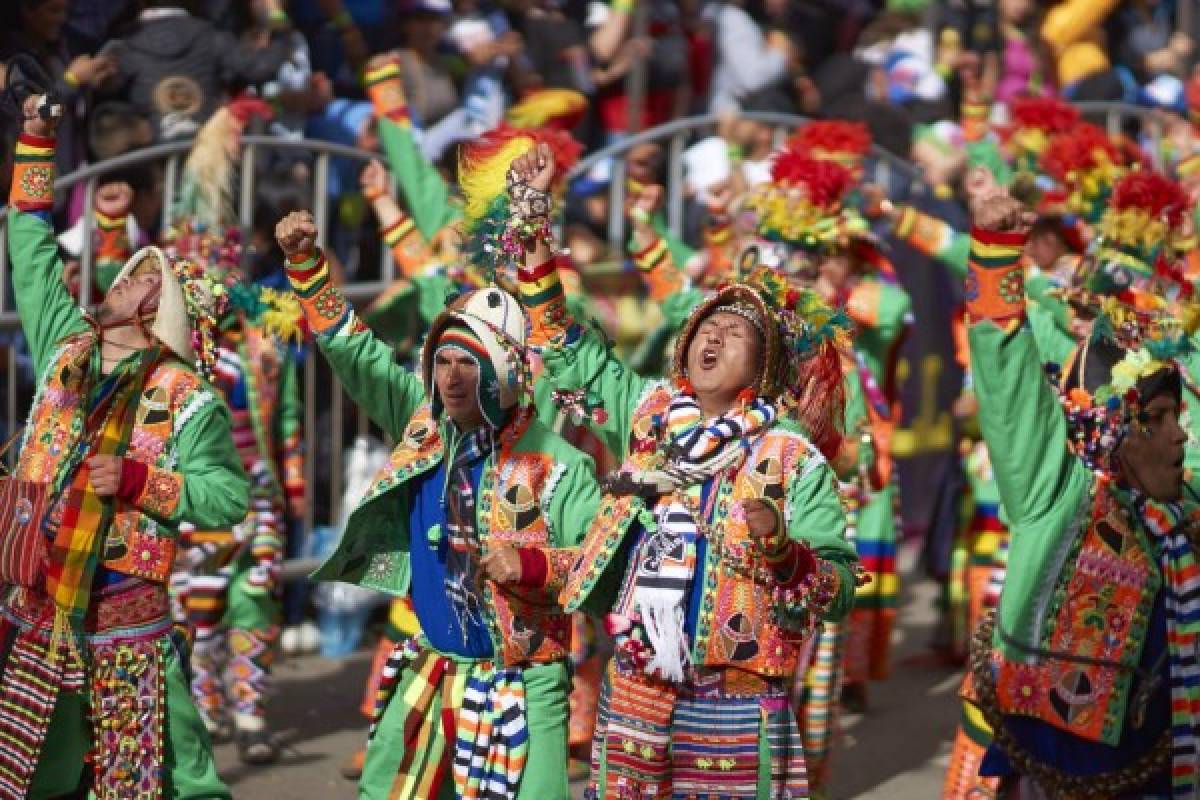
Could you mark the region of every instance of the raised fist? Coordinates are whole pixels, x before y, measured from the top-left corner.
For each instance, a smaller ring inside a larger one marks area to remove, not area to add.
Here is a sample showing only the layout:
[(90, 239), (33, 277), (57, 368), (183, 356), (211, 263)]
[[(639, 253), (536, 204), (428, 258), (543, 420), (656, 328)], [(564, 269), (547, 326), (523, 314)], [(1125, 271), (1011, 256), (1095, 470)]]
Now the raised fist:
[(1028, 231), (1036, 220), (1036, 215), (1030, 211), (1020, 202), (1011, 196), (1007, 188), (999, 186), (990, 172), (983, 167), (976, 167), (967, 174), (965, 185), (969, 200), (973, 225), (981, 229), (1004, 233), (1023, 233)]
[(43, 119), (39, 110), (46, 97), (42, 95), (31, 95), (25, 99), (23, 106), (23, 132), (28, 135), (42, 137), (54, 137), (61, 117), (53, 116), (49, 119)]
[(277, 224), (275, 233), (277, 242), (287, 256), (311, 252), (315, 249), (317, 236), (317, 226), (311, 213), (307, 211), (290, 212)]
[(535, 148), (518, 157), (511, 163), (510, 170), (519, 182), (527, 185), (536, 190), (543, 191), (549, 191), (553, 183), (557, 169), (553, 152), (548, 144), (542, 143)]

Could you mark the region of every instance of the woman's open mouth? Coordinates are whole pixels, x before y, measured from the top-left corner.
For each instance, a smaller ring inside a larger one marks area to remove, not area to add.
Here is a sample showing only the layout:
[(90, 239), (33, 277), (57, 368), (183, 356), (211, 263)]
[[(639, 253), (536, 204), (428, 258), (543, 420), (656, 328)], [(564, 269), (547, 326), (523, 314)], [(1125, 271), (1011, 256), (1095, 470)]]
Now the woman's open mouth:
[(718, 352), (711, 348), (706, 348), (702, 351), (701, 360), (701, 367), (705, 369), (711, 369), (717, 364), (718, 358)]

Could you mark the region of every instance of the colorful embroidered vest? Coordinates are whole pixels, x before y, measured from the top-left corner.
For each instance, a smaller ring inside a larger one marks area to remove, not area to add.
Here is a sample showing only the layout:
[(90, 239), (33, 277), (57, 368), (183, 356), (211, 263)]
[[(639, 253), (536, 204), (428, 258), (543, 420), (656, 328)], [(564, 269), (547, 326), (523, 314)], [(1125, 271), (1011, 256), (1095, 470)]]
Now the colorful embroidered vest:
[[(81, 389), (83, 372), (88, 369), (95, 337), (90, 333), (66, 338), (49, 361), (31, 410), (16, 474), (19, 478), (51, 484), (59, 465), (83, 432), (83, 414), (87, 400)], [(162, 470), (176, 469), (175, 438), (183, 424), (197, 409), (216, 399), (195, 374), (169, 361), (157, 367), (146, 382), (136, 414), (136, 420), (126, 456)], [(138, 509), (118, 502), (118, 507), (106, 539), (102, 562), (109, 570), (165, 583), (175, 556), (175, 530)], [(175, 498), (163, 498), (162, 507), (173, 507)]]
[[(1014, 655), (1008, 659), (995, 649), (997, 702), (1003, 713), (1037, 718), (1080, 738), (1116, 745), (1122, 732), (1132, 679), (1139, 660), (1155, 597), (1163, 582), (1142, 529), (1131, 522), (1117, 498), (1101, 483), (1082, 511), (1086, 532), (1069, 540), (1060, 575), (1047, 575), (1055, 587), (1038, 617), (1042, 620), (1037, 653), (998, 628), (996, 635)], [(1021, 661), (1015, 654), (1025, 652)]]
[[(713, 489), (717, 492), (710, 528), (720, 536), (720, 543), (709, 542), (705, 567), (705, 584), (692, 653), (695, 664), (716, 667), (734, 667), (769, 677), (788, 677), (796, 671), (801, 648), (812, 629), (789, 623), (788, 609), (780, 608), (770, 587), (754, 581), (744, 566), (747, 559), (761, 558), (751, 544), (747, 526), (738, 507), (742, 500), (766, 496), (781, 503), (789, 520), (791, 512), (786, 503), (789, 479), (797, 479), (824, 464), (824, 459), (805, 437), (778, 424), (757, 440), (732, 482), (724, 481)], [(568, 612), (581, 608), (607, 572), (630, 527), (647, 505), (639, 497), (606, 495), (560, 598)], [(639, 470), (655, 465), (659, 420), (664, 419), (673, 393), (660, 384), (641, 403), (632, 420), (630, 455), (622, 469)], [(718, 551), (727, 552), (723, 560)]]
[[(554, 541), (543, 511), (566, 467), (545, 453), (520, 451), (520, 440), (531, 426), (540, 424), (526, 411), (509, 425), (497, 445), (493, 466), (486, 467), (477, 494), (477, 528), (484, 554), (490, 545), (501, 543), (516, 547), (553, 547)], [(493, 642), (504, 664), (545, 663), (564, 659), (569, 652), (571, 640), (571, 619), (556, 606), (560, 582), (555, 577), (559, 570), (551, 569), (552, 579), (546, 587), (537, 589), (498, 587), (490, 581), (485, 582), (484, 595), (493, 613), (489, 619)], [(355, 513), (365, 508), (385, 494), (398, 489), (417, 476), (434, 468), (444, 457), (439, 428), (427, 403), (413, 416), (387, 464), (376, 477)], [(392, 578), (397, 572), (394, 548), (383, 552), (375, 545), (362, 584), (381, 588), (379, 579)], [(427, 531), (409, 531), (410, 536), (425, 536)], [(346, 539), (358, 533), (348, 527)]]

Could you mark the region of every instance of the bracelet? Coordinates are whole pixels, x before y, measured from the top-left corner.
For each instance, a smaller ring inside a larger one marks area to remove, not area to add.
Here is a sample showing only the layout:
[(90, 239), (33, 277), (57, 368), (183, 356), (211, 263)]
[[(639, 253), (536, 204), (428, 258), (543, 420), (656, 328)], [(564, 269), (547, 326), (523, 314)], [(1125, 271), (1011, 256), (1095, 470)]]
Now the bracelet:
[(277, 8), (270, 11), (268, 15), (268, 21), (273, 25), (279, 27), (286, 25), (291, 21), (286, 11)]
[(81, 83), (78, 77), (69, 69), (66, 69), (63, 74), (63, 81), (74, 88), (80, 88)]
[(355, 23), (351, 14), (344, 8), (330, 19), (330, 23), (336, 29), (343, 32), (347, 30), (355, 27)]
[(636, 4), (636, 0), (612, 0), (611, 5), (613, 11), (619, 13), (624, 13), (628, 14), (632, 12)]
[(504, 235), (514, 237), (522, 243), (539, 240), (546, 240), (549, 235), (549, 222), (552, 205), (552, 200), (549, 192), (536, 189), (520, 181), (511, 170), (507, 175), (508, 190), (510, 201), (508, 220)]

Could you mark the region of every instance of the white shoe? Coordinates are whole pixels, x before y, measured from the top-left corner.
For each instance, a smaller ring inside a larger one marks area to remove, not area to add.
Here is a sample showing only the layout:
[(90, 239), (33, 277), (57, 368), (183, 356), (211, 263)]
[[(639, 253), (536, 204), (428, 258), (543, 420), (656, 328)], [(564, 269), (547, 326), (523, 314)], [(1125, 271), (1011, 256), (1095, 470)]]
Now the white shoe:
[(281, 648), (284, 654), (288, 656), (292, 656), (296, 655), (300, 652), (301, 630), (298, 626), (291, 626), (284, 629), (281, 636)]
[(299, 651), (305, 654), (312, 654), (318, 652), (320, 648), (321, 636), (319, 627), (313, 621), (305, 621), (296, 629), (298, 634), (298, 645)]

